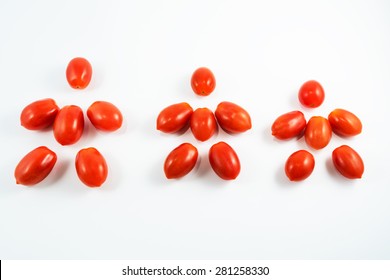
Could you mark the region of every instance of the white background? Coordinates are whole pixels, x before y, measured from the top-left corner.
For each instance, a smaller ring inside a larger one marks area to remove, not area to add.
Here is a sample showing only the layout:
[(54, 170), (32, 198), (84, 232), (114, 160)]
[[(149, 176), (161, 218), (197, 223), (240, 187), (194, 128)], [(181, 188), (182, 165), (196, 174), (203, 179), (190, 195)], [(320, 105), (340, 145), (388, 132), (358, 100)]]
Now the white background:
[[(390, 4), (386, 1), (87, 1), (9, 1), (0, 0), (0, 132), (0, 258), (17, 259), (375, 259), (390, 258), (390, 196), (388, 130), (390, 59)], [(277, 141), (270, 135), (270, 128), (276, 116), (292, 110), (302, 110), (308, 119), (315, 114), (325, 116), (336, 107), (348, 109), (358, 115), (363, 123), (363, 133), (349, 140), (335, 136), (324, 150), (313, 151), (317, 164), (311, 177), (300, 183), (289, 183), (283, 170), (286, 158), (297, 149), (308, 149), (303, 140)], [(98, 132), (88, 123), (82, 139), (75, 145), (63, 147), (56, 142), (50, 130), (42, 132), (29, 131), (20, 126), (19, 115), (23, 108), (32, 101), (49, 97), (54, 98), (60, 106), (75, 104), (86, 110), (93, 101), (106, 100), (116, 104), (124, 114), (125, 124), (119, 131), (110, 134)], [(239, 104), (252, 115), (253, 129), (240, 135), (227, 135), (223, 131), (205, 143), (197, 142), (189, 131), (182, 136), (162, 134), (155, 129), (156, 117), (163, 107), (186, 100), (194, 107), (208, 107), (213, 110), (219, 102), (225, 100)], [(16, 185), (13, 174), (15, 166), (26, 153), (40, 145), (46, 145), (58, 154), (58, 162), (47, 179), (32, 188)], [(74, 158), (79, 149), (91, 146), (98, 148), (109, 164), (109, 176), (104, 186), (98, 189), (87, 188), (78, 180), (74, 166)], [(223, 181), (212, 172), (207, 159), (207, 151), (212, 144), (222, 140), (227, 142), (237, 151), (243, 169), (236, 181)], [(194, 171), (180, 180), (166, 180), (163, 171), (163, 161), (173, 148), (186, 141), (198, 146), (201, 161)], [(332, 150), (342, 144), (348, 144), (361, 154), (366, 169), (362, 180), (346, 180), (335, 171), (330, 160)], [(81, 55), (90, 60), (94, 71), (91, 85), (84, 92), (71, 89), (65, 80), (65, 68), (71, 58)], [(320, 108), (313, 110), (301, 108), (296, 94), (301, 84), (308, 79), (318, 79), (326, 91), (326, 100)], [(216, 90), (209, 97), (196, 97), (189, 84), (192, 72), (199, 66), (206, 66), (213, 70), (217, 80)]]

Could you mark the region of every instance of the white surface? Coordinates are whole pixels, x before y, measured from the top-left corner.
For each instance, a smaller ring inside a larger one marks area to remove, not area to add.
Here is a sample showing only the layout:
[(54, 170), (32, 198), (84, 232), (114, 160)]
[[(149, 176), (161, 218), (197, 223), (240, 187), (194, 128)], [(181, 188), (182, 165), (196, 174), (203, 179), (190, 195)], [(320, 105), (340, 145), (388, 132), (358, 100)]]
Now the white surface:
[[(25, 259), (254, 259), (343, 259), (390, 258), (390, 200), (388, 129), (390, 58), (390, 3), (383, 1), (192, 1), (2, 1), (0, 5), (0, 80), (2, 101), (0, 105), (0, 258)], [(364, 126), (362, 134), (352, 139), (333, 138), (329, 146), (320, 151), (313, 151), (317, 165), (311, 177), (298, 184), (289, 183), (282, 172), (287, 156), (300, 148), (306, 148), (304, 141), (276, 142), (270, 134), (271, 124), (279, 114), (298, 109), (303, 110), (307, 118), (313, 115), (326, 115), (336, 107), (348, 109), (360, 116)], [(101, 133), (88, 126), (82, 139), (76, 145), (63, 147), (56, 143), (51, 132), (34, 132), (23, 129), (19, 123), (19, 114), (26, 104), (45, 97), (53, 97), (60, 106), (76, 103), (85, 110), (95, 100), (109, 100), (122, 109), (126, 124), (120, 131), (110, 134)], [(206, 106), (214, 110), (217, 104), (225, 100), (236, 102), (252, 115), (253, 129), (241, 135), (231, 136), (223, 133), (204, 143), (198, 143), (189, 132), (181, 136), (162, 134), (155, 130), (155, 118), (163, 108), (173, 103), (188, 101), (193, 107)], [(45, 181), (32, 188), (15, 185), (13, 174), (15, 166), (26, 153), (39, 145), (46, 145), (57, 153), (59, 160), (53, 171)], [(101, 189), (88, 189), (78, 180), (74, 167), (74, 158), (78, 150), (92, 145), (100, 150), (109, 164), (109, 178)], [(162, 168), (165, 157), (173, 148), (187, 140), (199, 148), (201, 162), (197, 169), (181, 180), (169, 181), (165, 179)], [(228, 141), (241, 158), (242, 172), (236, 181), (222, 181), (210, 170), (206, 152), (212, 144), (222, 140)], [(332, 149), (342, 144), (347, 144), (358, 150), (365, 162), (366, 170), (362, 180), (350, 181), (336, 173), (329, 161)], [(90, 86), (85, 91), (74, 91), (66, 84), (65, 71), (68, 61), (75, 56), (84, 56), (92, 62), (94, 73)], [(316, 110), (305, 110), (299, 104), (296, 94), (301, 84), (308, 79), (318, 79), (327, 91), (324, 104)], [(201, 98), (194, 95), (189, 84), (191, 74), (199, 66), (211, 67), (217, 79), (216, 91), (208, 97)]]

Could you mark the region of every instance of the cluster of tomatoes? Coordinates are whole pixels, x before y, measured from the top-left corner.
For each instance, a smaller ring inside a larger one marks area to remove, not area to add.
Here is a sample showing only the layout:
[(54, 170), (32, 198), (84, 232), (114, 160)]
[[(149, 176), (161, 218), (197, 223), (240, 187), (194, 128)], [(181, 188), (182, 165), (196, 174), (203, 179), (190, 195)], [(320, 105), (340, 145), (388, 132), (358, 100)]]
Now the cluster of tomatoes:
[[(307, 123), (303, 113), (299, 111), (293, 111), (279, 116), (274, 122), (272, 126), (272, 135), (278, 139), (285, 140), (304, 135), (307, 145), (316, 150), (326, 147), (330, 141), (332, 136), (332, 131), (336, 134), (343, 137), (350, 137), (360, 134), (362, 130), (362, 124), (359, 118), (355, 114), (343, 109), (335, 109), (329, 115), (327, 119), (321, 116), (313, 116)], [(332, 154), (332, 160), (335, 167), (344, 177), (351, 179), (361, 178), (364, 171), (364, 164), (362, 159), (356, 151), (347, 145), (342, 145), (334, 150)], [(305, 179), (310, 176), (314, 169), (315, 163), (314, 156), (306, 150), (299, 150), (290, 155), (285, 164), (285, 172), (288, 178), (292, 181), (300, 181)], [(300, 89), (298, 94), (299, 100), (303, 106), (311, 108), (319, 107), (324, 102), (325, 95), (323, 88), (317, 81), (311, 80), (303, 84)]]
[[(52, 127), (54, 136), (57, 142), (63, 145), (71, 145), (77, 142), (81, 138), (84, 128), (84, 115), (82, 109), (75, 105), (69, 105), (59, 108), (53, 99), (49, 98), (36, 101), (28, 105), (23, 109), (20, 117), (21, 125), (27, 129), (32, 130), (41, 130)], [(57, 160), (57, 154), (45, 146), (41, 146), (33, 150), (23, 157), (16, 167), (14, 174), (17, 184), (29, 186), (35, 185), (47, 177), (52, 170)], [(75, 166), (79, 179), (86, 185), (90, 187), (100, 187), (105, 181), (108, 174), (108, 168), (105, 160), (102, 154), (96, 148), (91, 147), (80, 150), (77, 154), (75, 160)], [(100, 130), (109, 132), (117, 130), (121, 127), (123, 119), (121, 112), (116, 106), (109, 102), (103, 101), (96, 101), (87, 108), (87, 117), (95, 128)], [(72, 88), (79, 89), (83, 89), (87, 87), (90, 82), (92, 75), (92, 68), (90, 63), (84, 58), (75, 58), (69, 62), (66, 71), (66, 77), (69, 84)]]
[[(203, 142), (211, 138), (217, 130), (217, 124), (224, 130), (229, 133), (241, 133), (251, 129), (252, 125), (250, 116), (246, 110), (232, 102), (220, 102), (214, 113), (208, 108), (198, 108), (194, 111), (192, 107), (186, 102), (171, 105), (162, 110), (157, 118), (157, 129), (165, 133), (174, 133), (186, 131), (190, 126), (193, 135), (198, 140)], [(239, 175), (241, 167), (239, 159), (233, 148), (225, 142), (219, 142), (211, 146), (209, 153), (209, 161), (212, 168), (219, 177), (225, 180), (233, 180)], [(198, 151), (196, 147), (189, 143), (183, 143), (170, 152), (167, 157), (164, 164), (164, 170), (165, 174), (168, 179), (179, 178), (185, 176), (195, 167), (198, 157)], [(207, 96), (212, 93), (215, 88), (216, 82), (213, 73), (207, 68), (201, 67), (194, 72), (191, 79), (191, 85), (194, 92), (199, 95), (203, 96)]]

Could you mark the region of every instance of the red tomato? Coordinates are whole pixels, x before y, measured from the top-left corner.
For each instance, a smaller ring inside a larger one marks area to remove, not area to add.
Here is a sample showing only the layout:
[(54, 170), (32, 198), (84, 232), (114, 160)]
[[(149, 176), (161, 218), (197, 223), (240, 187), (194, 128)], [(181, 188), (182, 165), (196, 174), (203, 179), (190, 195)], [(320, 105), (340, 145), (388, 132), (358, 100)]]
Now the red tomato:
[(46, 178), (49, 174), (53, 168), (56, 162), (57, 158), (56, 154), (45, 146), (41, 146), (33, 150), (23, 157), (16, 167), (14, 174), (17, 184), (23, 184), (21, 185), (31, 186), (36, 184), (40, 182)]
[(98, 129), (105, 131), (114, 131), (120, 128), (122, 124), (123, 120), (122, 115), (120, 111), (116, 106), (111, 103), (104, 101), (96, 101), (89, 107), (87, 111), (87, 115), (92, 124)]
[(174, 179), (182, 177), (186, 175), (193, 169), (196, 164), (198, 156), (198, 150), (192, 144), (188, 143), (183, 143), (170, 152), (165, 161), (164, 166), (164, 170), (165, 174), (168, 179)]
[(309, 152), (305, 150), (299, 150), (290, 155), (286, 162), (285, 167), (285, 172), (290, 181), (300, 181), (305, 179), (310, 176), (314, 169), (315, 165), (315, 161), (313, 155)]
[(188, 125), (193, 112), (192, 106), (185, 102), (181, 102), (183, 103), (174, 104), (167, 107), (161, 111), (157, 118), (157, 130), (167, 133), (174, 133), (179, 131), (183, 129)]
[(108, 172), (108, 168), (105, 160), (101, 153), (96, 149), (92, 147), (86, 148), (81, 150), (77, 153), (75, 161), (75, 165), (78, 177), (83, 183), (89, 187), (100, 187), (105, 181), (107, 177)]
[(77, 89), (82, 89), (86, 88), (89, 84), (91, 80), (92, 74), (92, 67), (88, 60), (84, 58), (80, 57), (75, 57), (77, 58), (72, 59), (69, 63), (66, 70), (66, 77), (69, 84), (72, 88)]
[(283, 140), (289, 139), (293, 137), (296, 137), (302, 134), (306, 126), (306, 120), (303, 113), (299, 111), (294, 111), (287, 113), (280, 116), (275, 120), (272, 126), (272, 135), (278, 139)]
[(80, 138), (83, 132), (84, 126), (84, 118), (83, 113), (80, 107), (74, 105), (70, 105), (62, 108), (57, 115), (53, 126), (53, 130), (55, 138), (61, 145), (70, 145), (76, 143)]
[(215, 78), (213, 74), (209, 69), (205, 67), (201, 67), (196, 70), (193, 74), (191, 80), (191, 85), (194, 92), (199, 95), (203, 96), (207, 96), (211, 94), (215, 88), (216, 84), (216, 82)]
[(212, 168), (217, 175), (221, 178), (225, 180), (233, 180), (239, 175), (240, 171), (240, 162), (238, 157), (236, 153), (231, 146), (224, 142), (220, 142), (215, 144), (210, 148), (209, 153), (209, 161)]
[(332, 135), (332, 130), (328, 120), (327, 119), (320, 116), (313, 116), (308, 122), (306, 127), (305, 134), (305, 139), (307, 144), (311, 147), (315, 149), (321, 149), (328, 145), (331, 139)]
[(217, 129), (217, 123), (214, 116), (213, 112), (207, 108), (197, 108), (193, 113), (191, 118), (190, 125), (192, 132), (196, 139), (200, 141), (205, 141), (209, 139), (213, 136)]
[(54, 100), (50, 98), (39, 100), (26, 106), (23, 110), (20, 117), (21, 125), (26, 128), (30, 130), (38, 130), (46, 128), (52, 125), (57, 114), (59, 110), (59, 108)]
[(298, 94), (300, 103), (305, 107), (314, 108), (318, 107), (323, 103), (325, 96), (324, 90), (320, 83), (314, 80), (310, 80), (310, 81), (305, 82), (301, 87)]
[(354, 136), (360, 134), (362, 130), (362, 124), (360, 120), (357, 116), (350, 112), (346, 110), (340, 109), (336, 109), (330, 113), (328, 117), (329, 122), (332, 128), (333, 132), (341, 136)]
[(237, 133), (244, 132), (248, 130), (252, 127), (250, 115), (241, 107), (233, 103), (224, 101), (220, 103), (217, 107), (215, 114), (217, 120), (222, 129), (230, 133)]
[(362, 159), (358, 153), (350, 147), (346, 145), (342, 145), (333, 151), (332, 156), (333, 163), (336, 169), (345, 177), (351, 179), (360, 179), (364, 172), (364, 164)]

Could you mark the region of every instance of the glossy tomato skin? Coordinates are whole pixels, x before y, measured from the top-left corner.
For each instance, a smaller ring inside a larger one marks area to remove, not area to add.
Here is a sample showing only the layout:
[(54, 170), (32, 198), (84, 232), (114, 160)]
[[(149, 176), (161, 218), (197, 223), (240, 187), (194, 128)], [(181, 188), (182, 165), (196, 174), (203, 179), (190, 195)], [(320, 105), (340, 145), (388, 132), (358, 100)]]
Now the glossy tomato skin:
[(91, 80), (92, 74), (92, 67), (88, 60), (84, 58), (80, 57), (75, 57), (77, 58), (72, 59), (69, 63), (66, 70), (66, 77), (69, 84), (72, 88), (77, 89), (85, 89), (89, 84)]
[(76, 143), (80, 138), (83, 132), (84, 128), (84, 117), (81, 108), (75, 105), (69, 105), (63, 107), (58, 113), (54, 122), (53, 129), (54, 134), (56, 141), (62, 145), (70, 145)]
[(45, 98), (47, 99), (38, 100), (27, 105), (22, 111), (20, 118), (21, 125), (27, 129), (32, 130), (39, 130), (44, 129), (52, 125), (59, 110), (59, 108), (54, 100), (50, 98)]
[(165, 161), (164, 166), (164, 170), (165, 176), (169, 179), (175, 179), (180, 178), (186, 175), (195, 167), (198, 157), (198, 151), (196, 147), (189, 143), (183, 143), (170, 152)]
[(306, 82), (301, 86), (301, 87), (298, 94), (299, 100), (302, 105), (309, 108), (315, 108), (320, 106), (323, 102), (325, 97), (325, 93), (323, 88), (321, 84), (318, 82), (314, 80), (310, 80)]
[(346, 110), (342, 109), (335, 109), (329, 114), (328, 119), (334, 133), (335, 133), (341, 136), (348, 137), (357, 135), (361, 133), (362, 129), (362, 124), (359, 118), (354, 114)]
[(251, 120), (250, 116), (246, 110), (239, 106), (231, 102), (224, 101), (219, 104), (215, 112), (215, 115), (219, 125), (221, 126), (221, 128), (230, 133), (239, 133), (244, 132), (252, 128)]
[(197, 95), (206, 96), (210, 95), (214, 90), (216, 85), (216, 81), (214, 75), (211, 70), (205, 67), (201, 67), (196, 70), (193, 74), (191, 80), (191, 85), (193, 90)]
[(193, 113), (193, 109), (187, 102), (183, 102), (181, 103), (174, 104), (167, 107), (161, 111), (157, 118), (157, 126), (156, 124), (157, 129), (165, 133), (174, 133), (179, 131), (183, 129), (188, 126), (191, 117)]
[(196, 139), (200, 141), (205, 141), (211, 138), (215, 133), (217, 129), (217, 123), (213, 113), (210, 109), (206, 108), (198, 108), (193, 112), (190, 123), (190, 127), (193, 134)]
[(221, 178), (225, 180), (234, 180), (239, 175), (241, 167), (239, 159), (236, 153), (231, 146), (224, 142), (220, 142), (215, 144), (210, 148), (209, 153), (209, 161), (212, 168), (217, 175)]
[(305, 150), (299, 150), (290, 155), (285, 164), (285, 172), (290, 181), (301, 181), (309, 177), (312, 173), (314, 169), (315, 165), (315, 160), (312, 154)]
[(109, 102), (103, 101), (96, 101), (89, 107), (87, 111), (87, 115), (89, 119), (94, 126), (97, 129), (109, 132), (117, 130), (122, 126), (123, 117), (120, 111), (116, 106)]
[(33, 150), (23, 157), (16, 167), (14, 174), (17, 184), (20, 184), (28, 186), (32, 186), (40, 182), (46, 178), (52, 170), (57, 160), (56, 154), (45, 146), (41, 146)]
[(86, 148), (79, 151), (76, 156), (75, 163), (76, 171), (79, 178), (86, 186), (91, 187), (100, 187), (106, 180), (108, 173), (108, 169), (106, 161), (102, 154), (96, 149), (92, 147)]
[(364, 172), (364, 164), (362, 159), (356, 151), (350, 147), (346, 145), (342, 145), (334, 150), (332, 154), (332, 160), (335, 167), (339, 172), (341, 174), (345, 177), (351, 179), (360, 179)]
[(303, 132), (306, 126), (306, 120), (303, 113), (299, 111), (293, 111), (282, 115), (277, 118), (274, 122), (271, 129), (272, 131), (272, 135), (278, 139), (285, 140), (302, 135)]
[(305, 134), (305, 140), (308, 145), (313, 148), (318, 150), (323, 148), (327, 146), (331, 139), (332, 135), (332, 130), (328, 120), (326, 118), (319, 116), (313, 116), (308, 122), (306, 127)]

